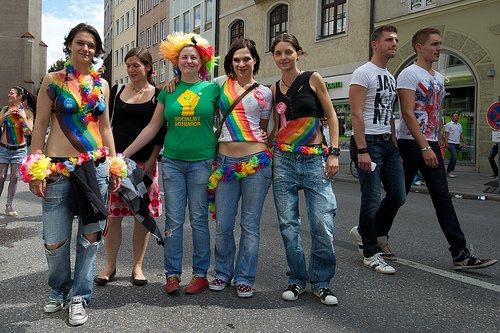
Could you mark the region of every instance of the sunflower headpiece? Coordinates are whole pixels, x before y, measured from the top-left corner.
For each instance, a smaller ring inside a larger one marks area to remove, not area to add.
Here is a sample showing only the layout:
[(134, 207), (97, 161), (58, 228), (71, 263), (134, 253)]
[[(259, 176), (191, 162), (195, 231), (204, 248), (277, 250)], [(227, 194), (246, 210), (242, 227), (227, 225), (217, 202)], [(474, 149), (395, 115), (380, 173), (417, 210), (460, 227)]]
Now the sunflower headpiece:
[(177, 66), (179, 54), (184, 47), (188, 46), (192, 46), (196, 48), (200, 55), (202, 64), (199, 75), (202, 80), (206, 80), (207, 76), (213, 69), (217, 65), (218, 57), (215, 57), (215, 52), (214, 47), (210, 45), (208, 41), (199, 35), (192, 33), (175, 32), (172, 34), (168, 35), (166, 40), (161, 43), (159, 53), (164, 59), (170, 61), (174, 66)]

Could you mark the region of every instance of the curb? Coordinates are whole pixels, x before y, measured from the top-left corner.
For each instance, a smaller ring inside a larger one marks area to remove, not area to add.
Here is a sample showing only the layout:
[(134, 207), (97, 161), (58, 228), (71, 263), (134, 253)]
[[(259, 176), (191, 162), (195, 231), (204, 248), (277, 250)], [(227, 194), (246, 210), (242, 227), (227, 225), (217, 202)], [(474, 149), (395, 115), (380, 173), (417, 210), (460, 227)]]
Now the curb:
[[(495, 201), (500, 202), (500, 195), (494, 195), (482, 192), (478, 194), (468, 192), (450, 191), (452, 198), (460, 199), (473, 200), (486, 201), (484, 200)], [(423, 186), (411, 186), (411, 192), (425, 194), (429, 194), (427, 187)], [(340, 182), (351, 183), (359, 184), (357, 180), (352, 177), (348, 178), (342, 177), (337, 177), (333, 179)]]

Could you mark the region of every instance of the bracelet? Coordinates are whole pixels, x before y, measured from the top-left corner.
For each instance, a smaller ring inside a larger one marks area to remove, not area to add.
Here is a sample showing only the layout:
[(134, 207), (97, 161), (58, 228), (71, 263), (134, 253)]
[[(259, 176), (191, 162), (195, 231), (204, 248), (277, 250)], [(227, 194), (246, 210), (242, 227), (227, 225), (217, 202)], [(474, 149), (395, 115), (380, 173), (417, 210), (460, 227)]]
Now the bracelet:
[(27, 183), (33, 180), (43, 180), (51, 174), (52, 172), (49, 167), (51, 160), (50, 158), (45, 156), (42, 152), (28, 155), (24, 158), (21, 165), (20, 170), (22, 176), (22, 180)]
[(369, 152), (367, 147), (363, 148), (358, 148), (357, 153), (360, 154), (368, 154)]
[(339, 157), (340, 155), (340, 149), (338, 147), (334, 147), (330, 146), (329, 145), (328, 150), (329, 155), (331, 155)]
[(431, 150), (431, 146), (427, 145), (429, 146), (427, 146), (423, 148), (421, 148), (422, 153), (423, 152), (426, 151)]
[(109, 160), (109, 172), (112, 174), (120, 177), (123, 178), (127, 177), (127, 165), (124, 159), (123, 154), (117, 154), (117, 156), (110, 157)]

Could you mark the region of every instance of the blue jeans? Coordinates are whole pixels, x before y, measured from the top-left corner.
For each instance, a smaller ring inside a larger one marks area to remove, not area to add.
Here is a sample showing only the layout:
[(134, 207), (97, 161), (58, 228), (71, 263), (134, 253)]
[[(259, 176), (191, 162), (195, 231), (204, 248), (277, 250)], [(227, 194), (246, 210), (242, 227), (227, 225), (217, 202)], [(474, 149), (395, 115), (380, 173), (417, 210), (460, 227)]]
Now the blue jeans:
[[(336, 268), (336, 259), (333, 242), (334, 228), (333, 220), (336, 214), (337, 206), (335, 197), (330, 180), (325, 177), (324, 161), (322, 156), (285, 152), (275, 149), (273, 161), (273, 186), (274, 198), (281, 235), (283, 239), (288, 266), (289, 284), (296, 284), (304, 288), (309, 281), (313, 290), (329, 287), (330, 280), (334, 277)], [(299, 189), (304, 189), (311, 237), (311, 252), (308, 270), (300, 235), (300, 227), (301, 221), (299, 213), (298, 194)]]
[(164, 157), (162, 161), (162, 176), (165, 195), (165, 215), (166, 219), (165, 230), (164, 265), (166, 277), (175, 276), (181, 277), (182, 271), (183, 243), (183, 230), (187, 204), (189, 208), (189, 217), (192, 230), (193, 244), (192, 275), (206, 277), (210, 262), (211, 251), (210, 246), (210, 233), (208, 225), (208, 204), (207, 185), (211, 170), (212, 159), (199, 161), (188, 161), (176, 160)]
[[(363, 254), (366, 258), (372, 256), (380, 251), (378, 244), (377, 237), (386, 236), (387, 237), (399, 208), (404, 204), (406, 197), (403, 168), (400, 155), (396, 146), (390, 137), (386, 140), (382, 135), (364, 135), (371, 160), (378, 165), (376, 169), (369, 173), (358, 168), (358, 176), (361, 187), (361, 203), (358, 229), (363, 241)], [(357, 165), (357, 148), (354, 137), (352, 135), (350, 148), (351, 158)], [(386, 193), (385, 197), (381, 202), (381, 193), (382, 185)]]
[(458, 153), (460, 149), (460, 145), (458, 144), (452, 143), (447, 144), (449, 145), (448, 149), (450, 153), (450, 157), (449, 162), (447, 168), (447, 173), (454, 172), (458, 156)]
[[(80, 295), (88, 302), (91, 298), (96, 260), (96, 256), (101, 235), (99, 234), (97, 241), (91, 243), (82, 235), (102, 232), (105, 228), (106, 220), (102, 220), (97, 223), (83, 225), (81, 218), (79, 218), (76, 242), (76, 259), (73, 280), (71, 276), (71, 262), (70, 257), (73, 215), (70, 204), (70, 182), (69, 178), (61, 175), (53, 174), (47, 180), (46, 191), (42, 202), (43, 222), (43, 238), (46, 246), (45, 250), (48, 267), (48, 283), (51, 288), (51, 293), (49, 297), (52, 300), (69, 301), (73, 296)], [(107, 203), (109, 182), (108, 173), (108, 162), (99, 164), (96, 169), (97, 181), (103, 200)], [(54, 245), (64, 241), (63, 245), (53, 250), (48, 250), (47, 246)]]
[(402, 139), (397, 141), (400, 153), (403, 160), (403, 165), (405, 177), (405, 185), (407, 194), (410, 190), (413, 178), (419, 170), (429, 191), (439, 224), (450, 246), (451, 256), (456, 257), (463, 250), (467, 252), (465, 237), (461, 229), (452, 201), (448, 187), (444, 164), (440, 148), (437, 142), (428, 142), (437, 158), (439, 164), (437, 168), (433, 168), (429, 167), (425, 164), (421, 150), (414, 140)]
[[(257, 268), (260, 237), (260, 222), (263, 205), (271, 182), (272, 170), (270, 166), (265, 166), (254, 173), (240, 180), (219, 181), (215, 198), (217, 219), (215, 247), (215, 268), (216, 278), (230, 283), (233, 278), (236, 285), (243, 284), (250, 286), (254, 285)], [(253, 155), (237, 158), (224, 156), (219, 154), (217, 160), (218, 164), (232, 166), (240, 161), (247, 162)], [(237, 212), (240, 199), (241, 203), (240, 222), (241, 232), (237, 258), (234, 233)]]

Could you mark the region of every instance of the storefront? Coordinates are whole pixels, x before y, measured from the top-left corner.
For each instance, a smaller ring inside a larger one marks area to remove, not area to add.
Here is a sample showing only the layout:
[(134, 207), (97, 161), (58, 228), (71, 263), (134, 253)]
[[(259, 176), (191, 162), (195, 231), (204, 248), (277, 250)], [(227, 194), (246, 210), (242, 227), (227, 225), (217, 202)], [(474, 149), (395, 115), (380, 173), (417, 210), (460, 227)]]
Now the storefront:
[(341, 149), (349, 149), (349, 139), (352, 132), (351, 118), (349, 100), (349, 85), (353, 74), (344, 74), (346, 75), (341, 75), (324, 78), (325, 84), (327, 88), (333, 105), (337, 114), (339, 122), (340, 146)]

